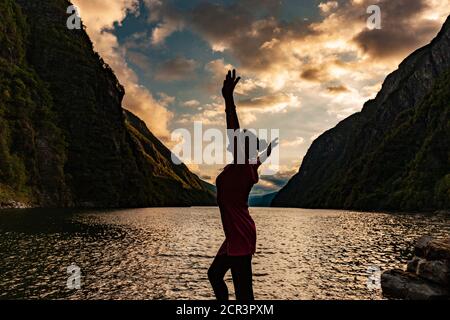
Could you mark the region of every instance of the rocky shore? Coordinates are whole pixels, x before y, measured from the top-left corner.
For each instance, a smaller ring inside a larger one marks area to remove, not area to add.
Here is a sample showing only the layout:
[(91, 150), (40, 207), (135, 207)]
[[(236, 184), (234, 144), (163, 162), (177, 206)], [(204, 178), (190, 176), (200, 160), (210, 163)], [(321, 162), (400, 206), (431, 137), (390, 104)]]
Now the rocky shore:
[(19, 202), (12, 200), (8, 201), (6, 201), (0, 202), (0, 210), (3, 209), (25, 209), (33, 207), (29, 204)]
[(434, 239), (428, 235), (419, 239), (416, 243), (414, 249), (414, 258), (408, 262), (405, 270), (397, 269), (387, 271), (382, 274), (381, 283), (384, 296), (388, 298), (414, 300), (423, 300), (450, 299), (450, 237), (443, 240)]

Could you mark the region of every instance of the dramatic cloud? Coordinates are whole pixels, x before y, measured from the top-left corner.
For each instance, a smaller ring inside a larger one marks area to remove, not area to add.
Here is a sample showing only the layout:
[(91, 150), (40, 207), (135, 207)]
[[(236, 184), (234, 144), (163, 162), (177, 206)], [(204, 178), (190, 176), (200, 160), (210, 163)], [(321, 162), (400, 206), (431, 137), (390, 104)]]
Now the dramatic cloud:
[(177, 57), (167, 61), (165, 61), (157, 71), (155, 77), (157, 80), (166, 81), (173, 81), (182, 80), (189, 77), (192, 77), (197, 64), (193, 59), (187, 59), (183, 57)]
[[(429, 1), (423, 0), (398, 0), (394, 1), (386, 0), (382, 0), (377, 3), (381, 7), (382, 20), (382, 28), (370, 30), (368, 29), (363, 30), (354, 37), (354, 40), (364, 52), (375, 58), (387, 58), (403, 56), (420, 46), (425, 44), (434, 36), (441, 25), (441, 21), (432, 20), (423, 13), (431, 9)], [(370, 1), (364, 1), (362, 5), (369, 5)]]
[[(298, 21), (284, 25), (273, 16), (269, 16), (262, 18), (257, 17), (260, 12), (254, 8), (263, 8), (265, 6), (249, 7), (240, 2), (228, 6), (205, 2), (203, 2), (194, 9), (191, 14), (191, 18), (189, 22), (192, 29), (200, 34), (209, 42), (212, 49), (217, 52), (228, 51), (232, 53), (239, 61), (241, 69), (245, 72), (257, 71), (261, 72), (276, 71), (271, 68), (275, 62), (283, 61), (285, 54), (280, 49), (279, 45), (282, 41), (308, 32), (307, 24)], [(276, 2), (267, 2), (264, 4), (276, 7)]]
[[(281, 173), (274, 178), (262, 178), (260, 191), (274, 191), (299, 169), (299, 162), (314, 139), (349, 115), (360, 110), (365, 101), (374, 97), (386, 76), (411, 52), (429, 42), (436, 34), (450, 11), (450, 2), (439, 0), (368, 0), (304, 1), (300, 3), (310, 9), (309, 16), (292, 14), (293, 1), (268, 0), (204, 1), (187, 2), (182, 5), (177, 1), (151, 0), (76, 0), (96, 48), (111, 66), (126, 89), (125, 105), (144, 119), (159, 137), (167, 136), (167, 128), (170, 120), (174, 117), (172, 124), (189, 128), (194, 121), (202, 121), (204, 126), (223, 128), (225, 124), (224, 106), (220, 91), (226, 72), (236, 66), (242, 79), (236, 91), (236, 99), (241, 125), (247, 128), (280, 128)], [(147, 10), (139, 22), (149, 25), (128, 36), (121, 46), (112, 30), (114, 23), (121, 23), (127, 14), (137, 14), (138, 4), (143, 4)], [(127, 62), (139, 72), (151, 69), (149, 81), (159, 91), (169, 87), (170, 97), (161, 92), (153, 95), (148, 88), (140, 85), (136, 75)], [(381, 29), (369, 30), (367, 7), (375, 4), (381, 7)], [(220, 168), (201, 166), (191, 168), (213, 180)], [(188, 44), (181, 42), (182, 50), (176, 40), (180, 36), (193, 42)], [(191, 79), (189, 83), (180, 80)]]
[(157, 22), (157, 26), (152, 30), (151, 43), (155, 46), (159, 46), (163, 45), (166, 39), (175, 32), (180, 31), (184, 28), (185, 23), (182, 14), (174, 7), (170, 6), (167, 2), (159, 0), (143, 0), (143, 1), (150, 13), (149, 20), (150, 23)]
[(205, 69), (212, 73), (213, 77), (215, 78), (219, 78), (223, 80), (224, 76), (228, 70), (232, 69), (234, 67), (230, 64), (225, 64), (223, 57), (222, 59), (218, 59), (213, 61), (208, 62), (205, 67)]
[(337, 94), (345, 92), (348, 92), (349, 90), (346, 86), (342, 85), (336, 85), (338, 86), (333, 86), (327, 87), (327, 90), (332, 93)]
[(142, 70), (149, 70), (151, 67), (151, 63), (148, 57), (142, 53), (130, 50), (127, 50), (126, 55), (127, 60)]
[(337, 8), (338, 8), (339, 5), (337, 1), (330, 1), (322, 3), (321, 4), (320, 2), (319, 7), (323, 13), (327, 13), (327, 14), (333, 10)]
[(167, 20), (163, 22), (157, 27), (153, 30), (152, 37), (152, 44), (155, 45), (159, 45), (163, 43), (164, 43), (165, 39), (169, 36), (176, 31), (181, 30), (183, 27), (183, 23), (179, 21), (170, 19), (167, 19)]
[(301, 78), (305, 80), (319, 82), (327, 81), (329, 77), (325, 70), (314, 67), (308, 67), (302, 71), (301, 74)]
[(296, 139), (290, 140), (285, 140), (281, 142), (281, 146), (284, 147), (297, 147), (305, 143), (305, 139), (302, 137), (297, 137)]
[[(126, 50), (120, 47), (116, 36), (111, 32), (115, 22), (120, 24), (129, 12), (136, 12), (139, 4), (137, 0), (116, 0), (112, 1), (94, 0), (75, 0), (72, 2), (80, 8), (83, 23), (87, 26), (87, 31), (94, 44), (94, 47), (111, 67), (121, 83), (125, 87), (126, 93), (123, 103), (124, 107), (135, 113), (146, 122), (150, 129), (163, 140), (168, 141), (170, 136), (168, 128), (169, 122), (172, 119), (173, 115), (166, 107), (157, 100), (148, 89), (140, 85), (136, 74), (129, 66), (126, 61)], [(142, 57), (132, 53), (128, 58), (138, 65), (143, 66), (143, 62)]]
[(200, 106), (200, 102), (199, 101), (194, 99), (194, 100), (185, 101), (183, 104), (184, 107), (191, 108), (196, 108)]
[(264, 96), (238, 101), (238, 105), (243, 109), (249, 109), (249, 111), (257, 111), (278, 112), (283, 110), (290, 106), (294, 107), (298, 107), (299, 103), (298, 97), (289, 94), (280, 93), (272, 95)]

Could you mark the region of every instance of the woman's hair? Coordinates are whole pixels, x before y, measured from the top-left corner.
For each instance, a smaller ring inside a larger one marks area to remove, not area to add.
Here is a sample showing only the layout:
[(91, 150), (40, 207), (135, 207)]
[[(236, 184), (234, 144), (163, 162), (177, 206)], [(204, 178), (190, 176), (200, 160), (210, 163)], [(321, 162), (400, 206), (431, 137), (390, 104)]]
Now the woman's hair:
[[(257, 159), (261, 150), (263, 151), (267, 149), (268, 145), (267, 141), (263, 139), (259, 139), (253, 130), (242, 129), (244, 130), (236, 130), (232, 137), (233, 139), (230, 138), (230, 148), (227, 150), (235, 155), (235, 159), (243, 161), (253, 160)], [(236, 152), (239, 154), (234, 154)], [(244, 152), (244, 154), (241, 153)]]

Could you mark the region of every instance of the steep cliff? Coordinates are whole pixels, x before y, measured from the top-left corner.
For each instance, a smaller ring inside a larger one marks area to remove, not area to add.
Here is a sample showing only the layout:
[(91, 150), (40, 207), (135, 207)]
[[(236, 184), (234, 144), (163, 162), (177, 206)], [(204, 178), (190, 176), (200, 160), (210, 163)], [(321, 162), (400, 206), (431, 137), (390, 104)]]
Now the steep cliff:
[(335, 127), (322, 135), (314, 142), (306, 155), (299, 171), (277, 195), (271, 205), (282, 207), (331, 208), (340, 208), (366, 210), (433, 210), (450, 208), (450, 120), (450, 18), (448, 18), (439, 34), (430, 44), (414, 52), (400, 65), (398, 69), (387, 77), (381, 90), (374, 100), (368, 101), (361, 112), (350, 116)]
[(91, 41), (84, 30), (68, 30), (66, 26), (68, 1), (60, 0), (31, 1), (27, 0), (0, 0), (0, 198), (0, 202), (17, 201), (43, 206), (114, 207), (128, 207), (214, 204), (214, 195), (211, 188), (190, 172), (186, 167), (169, 165), (170, 153), (153, 135), (144, 142), (134, 124), (138, 119), (127, 120), (121, 105), (124, 91), (113, 72), (94, 51)]
[[(181, 204), (186, 203), (193, 205), (215, 205), (214, 195), (216, 191), (214, 186), (205, 182), (189, 171), (185, 165), (175, 165), (171, 159), (172, 154), (170, 150), (161, 143), (149, 130), (143, 121), (129, 111), (124, 111), (126, 118), (127, 127), (130, 133), (132, 139), (133, 151), (136, 157), (139, 170), (144, 176), (148, 177), (148, 183), (143, 185), (141, 189), (145, 194), (150, 195), (152, 199), (159, 199), (163, 205), (168, 195), (177, 192), (175, 199)], [(208, 201), (205, 198), (205, 194), (210, 196), (212, 200)]]

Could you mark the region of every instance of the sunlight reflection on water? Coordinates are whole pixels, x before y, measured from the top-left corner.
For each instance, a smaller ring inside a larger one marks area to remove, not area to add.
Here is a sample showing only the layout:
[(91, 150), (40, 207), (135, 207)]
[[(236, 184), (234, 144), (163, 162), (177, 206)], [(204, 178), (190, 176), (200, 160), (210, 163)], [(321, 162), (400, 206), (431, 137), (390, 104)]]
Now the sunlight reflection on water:
[[(56, 210), (13, 210), (0, 212), (0, 299), (22, 298), (41, 299), (213, 299), (206, 272), (224, 238), (218, 208), (153, 208), (102, 212), (63, 212)], [(368, 268), (374, 266), (383, 270), (403, 266), (410, 257), (413, 243), (420, 235), (431, 234), (440, 237), (450, 234), (450, 218), (443, 216), (346, 212), (342, 211), (262, 208), (251, 208), (258, 231), (258, 246), (254, 261), (254, 286), (256, 299), (381, 299), (380, 293), (367, 290)], [(66, 289), (67, 267), (73, 263), (80, 267), (82, 274), (82, 290)], [(231, 294), (232, 290), (231, 277), (227, 276)]]

